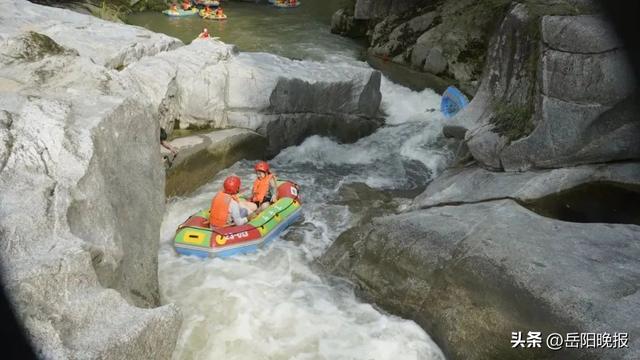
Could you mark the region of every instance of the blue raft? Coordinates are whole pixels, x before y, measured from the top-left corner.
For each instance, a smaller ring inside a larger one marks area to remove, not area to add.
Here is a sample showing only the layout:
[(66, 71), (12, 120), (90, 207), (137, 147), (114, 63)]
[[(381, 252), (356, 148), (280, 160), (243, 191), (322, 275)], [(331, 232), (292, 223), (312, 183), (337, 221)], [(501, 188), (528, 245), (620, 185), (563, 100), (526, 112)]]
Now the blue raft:
[(454, 86), (449, 86), (445, 91), (442, 96), (441, 105), (441, 111), (446, 118), (450, 118), (452, 117), (461, 110), (468, 105), (469, 101), (464, 94)]

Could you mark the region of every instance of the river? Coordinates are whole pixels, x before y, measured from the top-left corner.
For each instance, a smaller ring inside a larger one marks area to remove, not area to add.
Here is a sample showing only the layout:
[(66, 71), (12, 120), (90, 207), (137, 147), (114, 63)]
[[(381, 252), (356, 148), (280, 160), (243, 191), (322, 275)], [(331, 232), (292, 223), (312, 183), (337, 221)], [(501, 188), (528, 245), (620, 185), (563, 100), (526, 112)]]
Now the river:
[[(426, 332), (413, 322), (388, 314), (357, 299), (349, 282), (318, 272), (312, 264), (344, 230), (368, 218), (373, 210), (390, 211), (424, 189), (426, 185), (452, 159), (452, 151), (441, 137), (443, 117), (430, 109), (438, 108), (440, 97), (431, 90), (415, 92), (382, 78), (382, 106), (387, 124), (371, 135), (353, 144), (340, 144), (329, 138), (312, 136), (299, 145), (287, 148), (269, 162), (281, 179), (292, 179), (301, 185), (304, 216), (276, 241), (259, 252), (228, 259), (203, 260), (177, 256), (172, 246), (172, 237), (177, 226), (195, 210), (206, 207), (226, 176), (236, 174), (244, 180), (243, 188), (248, 188), (255, 176), (252, 171), (253, 162), (241, 161), (217, 174), (213, 180), (188, 197), (169, 199), (160, 238), (159, 271), (162, 301), (177, 303), (182, 310), (184, 319), (174, 359), (442, 359), (442, 354)], [(265, 51), (299, 59), (330, 62), (341, 61), (367, 66), (357, 60), (362, 49), (360, 43), (330, 34), (328, 18), (340, 1), (306, 0), (298, 9), (284, 10), (272, 8), (263, 3), (223, 3), (230, 20), (208, 27), (225, 42), (237, 44), (241, 51)], [(141, 13), (132, 17), (129, 22), (188, 40), (203, 27), (204, 19), (168, 19), (157, 13)], [(391, 210), (380, 210), (379, 193), (394, 200), (384, 202)]]

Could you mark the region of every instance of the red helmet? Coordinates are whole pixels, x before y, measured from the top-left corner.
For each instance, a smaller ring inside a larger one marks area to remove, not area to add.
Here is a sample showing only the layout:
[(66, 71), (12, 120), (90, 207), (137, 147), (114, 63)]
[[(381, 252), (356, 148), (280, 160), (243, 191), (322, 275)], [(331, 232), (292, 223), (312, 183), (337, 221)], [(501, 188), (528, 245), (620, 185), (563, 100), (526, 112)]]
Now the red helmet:
[(267, 173), (269, 173), (270, 168), (267, 162), (263, 161), (259, 161), (255, 166), (255, 171), (261, 171)]
[(225, 179), (223, 186), (225, 192), (232, 195), (236, 194), (240, 191), (241, 182), (240, 178), (236, 176), (230, 176)]

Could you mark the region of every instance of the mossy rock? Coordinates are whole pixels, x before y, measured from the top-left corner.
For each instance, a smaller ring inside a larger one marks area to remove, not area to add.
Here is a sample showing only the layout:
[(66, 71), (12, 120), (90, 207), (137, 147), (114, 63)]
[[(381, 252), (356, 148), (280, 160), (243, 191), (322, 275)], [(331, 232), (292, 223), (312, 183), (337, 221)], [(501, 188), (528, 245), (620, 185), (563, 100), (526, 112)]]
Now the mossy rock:
[(534, 127), (532, 120), (533, 113), (530, 106), (522, 106), (511, 104), (498, 103), (493, 105), (494, 114), (489, 121), (493, 126), (493, 131), (505, 137), (511, 142), (526, 136), (530, 134)]
[(38, 61), (47, 56), (51, 56), (67, 54), (78, 54), (71, 50), (63, 47), (46, 35), (31, 31), (29, 31), (19, 38), (22, 40), (22, 45), (12, 57), (18, 60), (29, 62), (33, 62)]

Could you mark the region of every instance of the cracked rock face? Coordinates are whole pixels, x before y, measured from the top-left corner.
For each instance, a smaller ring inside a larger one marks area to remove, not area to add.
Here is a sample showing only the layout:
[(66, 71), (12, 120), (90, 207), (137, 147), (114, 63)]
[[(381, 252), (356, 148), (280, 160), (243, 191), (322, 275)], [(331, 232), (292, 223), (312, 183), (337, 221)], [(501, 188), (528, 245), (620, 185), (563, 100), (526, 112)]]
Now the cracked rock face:
[[(480, 89), (468, 107), (454, 118), (454, 123), (467, 127), (468, 131), (466, 138), (471, 154), (485, 167), (496, 170), (519, 171), (535, 168), (556, 168), (584, 164), (636, 159), (640, 157), (640, 123), (635, 119), (638, 112), (637, 86), (624, 49), (606, 20), (601, 15), (542, 16), (540, 25), (536, 22), (538, 18), (526, 5), (521, 4), (514, 7), (504, 21), (490, 48), (489, 59)], [(532, 26), (540, 32), (540, 40), (529, 30)]]

